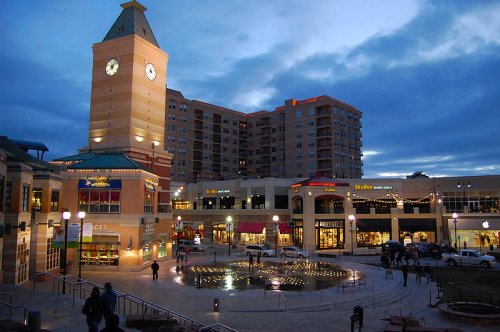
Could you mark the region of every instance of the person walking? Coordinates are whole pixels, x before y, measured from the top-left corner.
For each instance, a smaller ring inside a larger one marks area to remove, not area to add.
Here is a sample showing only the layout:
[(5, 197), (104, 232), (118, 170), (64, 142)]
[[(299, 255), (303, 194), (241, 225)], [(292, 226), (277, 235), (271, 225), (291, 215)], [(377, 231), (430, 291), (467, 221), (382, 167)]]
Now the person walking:
[(415, 270), (416, 274), (416, 282), (421, 283), (422, 279), (422, 275), (423, 271), (422, 267), (418, 261), (416, 264)]
[(410, 258), (410, 253), (407, 251), (405, 251), (404, 256), (405, 262), (406, 260), (406, 264), (408, 267)]
[(117, 297), (115, 293), (112, 288), (112, 286), (110, 282), (106, 282), (104, 286), (104, 291), (101, 296), (101, 298), (105, 304), (106, 308), (104, 315), (105, 321), (105, 327), (111, 327), (112, 325), (112, 317), (115, 312), (116, 308), (117, 301)]
[(250, 272), (253, 273), (253, 256), (250, 252), (249, 259), (249, 274)]
[(404, 285), (402, 286), (407, 287), (408, 271), (408, 265), (403, 265), (402, 269), (404, 284)]
[(465, 241), (464, 240), (463, 245), (464, 249), (467, 249), (467, 242)]
[(391, 250), (390, 255), (390, 265), (391, 267), (395, 266), (395, 264), (396, 254), (394, 250)]
[(153, 281), (156, 281), (157, 283), (158, 278), (158, 274), (159, 266), (156, 260), (154, 260), (151, 266), (153, 277)]
[(396, 266), (400, 267), (398, 266), (402, 265), (403, 254), (402, 251), (398, 251), (398, 253), (396, 257)]
[(101, 321), (104, 314), (106, 310), (106, 306), (101, 298), (99, 288), (97, 287), (93, 287), (90, 297), (86, 299), (85, 303), (81, 312), (86, 315), (86, 320), (89, 328), (88, 332), (98, 332), (98, 326)]
[(431, 270), (429, 265), (428, 262), (424, 268), (424, 271), (426, 279), (427, 284), (429, 284), (431, 277)]

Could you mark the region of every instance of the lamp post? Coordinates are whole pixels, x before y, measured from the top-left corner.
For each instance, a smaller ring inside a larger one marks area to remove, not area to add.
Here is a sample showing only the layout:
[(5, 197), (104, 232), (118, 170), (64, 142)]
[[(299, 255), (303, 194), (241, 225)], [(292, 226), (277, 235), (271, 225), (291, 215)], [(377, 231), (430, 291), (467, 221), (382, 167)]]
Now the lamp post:
[(67, 264), (67, 248), (68, 228), (68, 223), (71, 216), (71, 212), (67, 211), (66, 211), (64, 212), (63, 213), (63, 217), (65, 224), (65, 229), (64, 250), (63, 271), (63, 278), (62, 293), (65, 294), (66, 292), (66, 284)]
[(82, 259), (82, 253), (83, 233), (83, 222), (86, 215), (87, 214), (83, 211), (79, 211), (81, 212), (78, 212), (78, 217), (80, 220), (80, 237), (79, 242), (80, 246), (79, 257), (79, 269), (78, 280), (81, 280)]
[(350, 214), (348, 217), (350, 226), (350, 230), (351, 236), (350, 235), (351, 241), (351, 255), (353, 255), (353, 242), (354, 244), (353, 237), (353, 232), (354, 234), (353, 225), (356, 219), (354, 215)]
[(275, 239), (275, 257), (277, 257), (277, 247), (279, 232), (279, 227), (278, 220), (279, 222), (279, 217), (278, 215), (274, 215), (272, 218), (275, 224), (273, 226), (274, 233)]
[(458, 215), (457, 213), (453, 213), (452, 216), (454, 220), (453, 221), (454, 225), (455, 237), (455, 248), (457, 248), (457, 221)]
[(177, 248), (176, 253), (177, 257), (179, 256), (180, 248), (180, 244), (179, 244), (181, 236), (182, 224), (181, 220), (182, 220), (181, 216), (179, 215), (177, 218)]
[(233, 219), (231, 216), (227, 216), (226, 221), (227, 223), (226, 228), (228, 235), (228, 256), (232, 255), (231, 254), (231, 235), (232, 223)]

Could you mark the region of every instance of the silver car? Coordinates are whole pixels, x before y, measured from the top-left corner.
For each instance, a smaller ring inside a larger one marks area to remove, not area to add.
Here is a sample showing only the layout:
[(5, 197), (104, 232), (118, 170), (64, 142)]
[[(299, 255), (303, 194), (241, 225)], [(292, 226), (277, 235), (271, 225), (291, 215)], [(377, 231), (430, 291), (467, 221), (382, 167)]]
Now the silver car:
[(260, 251), (261, 256), (266, 257), (271, 257), (275, 255), (275, 251), (264, 245), (247, 245), (245, 249), (244, 254), (248, 256), (251, 254), (255, 257)]
[(290, 247), (283, 247), (281, 253), (282, 256), (291, 257), (305, 258), (310, 256), (310, 253), (307, 251), (294, 246)]

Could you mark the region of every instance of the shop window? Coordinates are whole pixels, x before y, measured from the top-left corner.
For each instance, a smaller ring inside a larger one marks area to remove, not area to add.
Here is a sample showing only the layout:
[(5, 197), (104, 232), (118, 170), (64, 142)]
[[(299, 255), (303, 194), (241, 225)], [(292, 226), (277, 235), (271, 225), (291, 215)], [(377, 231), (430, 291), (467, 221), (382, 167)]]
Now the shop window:
[(59, 210), (59, 191), (57, 190), (53, 190), (51, 193), (51, 212), (58, 212)]
[(90, 190), (81, 190), (79, 203), (80, 207), (80, 211), (85, 211), (91, 213), (120, 213), (120, 191)]
[(118, 236), (93, 235), (91, 243), (82, 243), (82, 256), (81, 265), (91, 265), (118, 266), (119, 262), (119, 247)]

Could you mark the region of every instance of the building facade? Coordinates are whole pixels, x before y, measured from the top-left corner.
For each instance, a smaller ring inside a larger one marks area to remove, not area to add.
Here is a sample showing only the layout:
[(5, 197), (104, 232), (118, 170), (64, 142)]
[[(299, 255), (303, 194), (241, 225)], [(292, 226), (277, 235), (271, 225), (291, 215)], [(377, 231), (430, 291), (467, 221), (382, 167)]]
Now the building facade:
[[(204, 236), (205, 243), (230, 243), (234, 244), (263, 243), (278, 247), (293, 244), (315, 251), (334, 249), (357, 253), (369, 252), (390, 240), (405, 242), (437, 242), (460, 246), (466, 241), (469, 247), (486, 249), (489, 245), (498, 246), (500, 235), (500, 176), (479, 176), (463, 178), (428, 178), (424, 176), (410, 177), (406, 179), (349, 179), (341, 180), (319, 175), (305, 180), (280, 178), (270, 178), (205, 182), (185, 185), (172, 202), (174, 215), (178, 214), (185, 223), (188, 237), (192, 227)], [(457, 218), (452, 217), (457, 212)]]
[(183, 182), (195, 182), (203, 180), (216, 180), (240, 178), (277, 177), (309, 177), (320, 171), (323, 175), (338, 178), (360, 178), (363, 174), (362, 169), (361, 112), (352, 106), (328, 96), (322, 96), (299, 101), (294, 99), (287, 100), (283, 106), (277, 107), (273, 112), (261, 111), (248, 114), (194, 100), (188, 100), (178, 91), (167, 89), (166, 149), (174, 155), (172, 167), (172, 180)]

